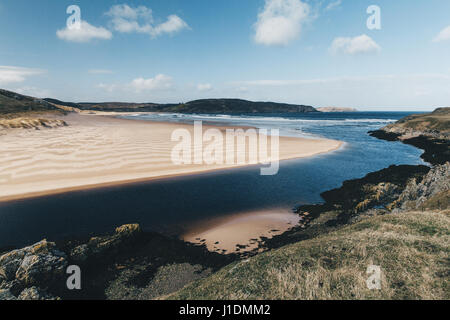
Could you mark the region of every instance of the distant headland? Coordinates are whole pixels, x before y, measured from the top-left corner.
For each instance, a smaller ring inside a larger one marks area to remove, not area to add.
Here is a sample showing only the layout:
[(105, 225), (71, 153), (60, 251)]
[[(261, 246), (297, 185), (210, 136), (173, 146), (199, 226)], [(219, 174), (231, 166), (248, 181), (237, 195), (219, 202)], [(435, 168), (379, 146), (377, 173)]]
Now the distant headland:
[(162, 112), (185, 113), (199, 113), (220, 114), (225, 113), (229, 114), (252, 113), (296, 113), (319, 112), (313, 106), (269, 102), (256, 102), (239, 99), (206, 99), (196, 100), (184, 103), (172, 104), (142, 103), (128, 103), (114, 102), (92, 103), (87, 102), (81, 103), (77, 103), (65, 102), (54, 99), (43, 99), (52, 104), (85, 110), (115, 112)]
[(319, 108), (316, 108), (317, 111), (322, 112), (358, 112), (358, 110), (354, 108), (340, 107), (323, 107)]

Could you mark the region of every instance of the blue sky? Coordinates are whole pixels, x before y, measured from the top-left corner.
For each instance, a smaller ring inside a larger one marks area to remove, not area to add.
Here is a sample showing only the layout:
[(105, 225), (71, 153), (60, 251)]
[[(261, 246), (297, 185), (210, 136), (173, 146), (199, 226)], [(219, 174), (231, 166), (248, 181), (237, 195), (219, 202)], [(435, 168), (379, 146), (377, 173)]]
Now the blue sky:
[[(213, 0), (76, 1), (54, 0), (27, 1), (23, 0), (0, 0), (0, 87), (42, 97), (48, 96), (70, 101), (178, 102), (201, 98), (238, 98), (326, 106), (356, 107), (365, 110), (424, 110), (450, 105), (450, 0), (413, 1), (407, 0)], [(68, 29), (66, 8), (71, 5), (78, 5), (82, 11), (80, 29)], [(366, 24), (369, 15), (366, 11), (371, 4), (380, 7), (381, 30), (369, 30)]]

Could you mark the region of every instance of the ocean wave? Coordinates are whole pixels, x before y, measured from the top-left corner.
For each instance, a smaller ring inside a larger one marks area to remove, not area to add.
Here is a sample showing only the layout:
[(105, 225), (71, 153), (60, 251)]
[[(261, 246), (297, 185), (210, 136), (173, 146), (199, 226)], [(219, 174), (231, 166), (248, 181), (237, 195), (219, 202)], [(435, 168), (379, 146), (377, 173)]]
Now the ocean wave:
[(158, 113), (156, 114), (152, 114), (130, 115), (130, 116), (149, 120), (154, 119), (171, 119), (200, 120), (233, 121), (254, 122), (258, 122), (262, 123), (267, 122), (278, 122), (301, 123), (309, 123), (336, 124), (367, 123), (391, 123), (397, 121), (393, 119), (373, 119), (369, 118), (355, 119), (351, 118), (335, 119), (306, 119), (298, 118), (276, 117), (254, 116), (244, 116), (222, 115), (200, 114), (189, 114), (167, 113)]

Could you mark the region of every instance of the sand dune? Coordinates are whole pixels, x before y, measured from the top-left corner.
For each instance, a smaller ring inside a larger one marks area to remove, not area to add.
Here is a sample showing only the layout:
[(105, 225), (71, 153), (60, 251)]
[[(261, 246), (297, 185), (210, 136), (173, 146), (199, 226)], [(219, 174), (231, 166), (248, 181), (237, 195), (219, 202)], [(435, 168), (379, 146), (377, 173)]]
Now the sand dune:
[[(55, 129), (31, 130), (15, 129), (9, 130), (7, 134), (0, 136), (0, 201), (112, 184), (125, 183), (140, 180), (234, 167), (239, 165), (174, 165), (171, 160), (171, 151), (177, 142), (171, 142), (171, 134), (176, 129), (185, 128), (193, 132), (193, 126), (186, 124), (148, 122), (119, 119), (111, 117), (95, 115), (71, 114), (64, 118), (68, 126)], [(289, 159), (310, 156), (339, 148), (341, 143), (337, 141), (321, 139), (317, 140), (280, 137), (280, 159)]]

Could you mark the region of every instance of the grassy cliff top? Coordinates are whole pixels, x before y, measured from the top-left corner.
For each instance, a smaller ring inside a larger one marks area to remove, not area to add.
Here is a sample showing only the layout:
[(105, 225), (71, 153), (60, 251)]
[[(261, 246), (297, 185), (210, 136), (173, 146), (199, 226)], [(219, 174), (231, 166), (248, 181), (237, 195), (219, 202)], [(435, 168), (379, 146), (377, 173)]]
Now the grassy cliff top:
[(450, 133), (450, 107), (445, 108), (437, 108), (434, 112), (425, 114), (412, 115), (404, 118), (393, 124), (386, 126), (388, 128), (411, 129), (417, 131), (437, 131), (441, 133)]
[[(411, 212), (367, 218), (358, 223), (343, 228), (337, 231), (293, 244), (255, 256), (247, 260), (231, 264), (205, 279), (193, 283), (167, 298), (172, 299), (357, 299), (450, 299), (448, 271), (450, 231), (449, 211), (445, 212)], [(369, 265), (381, 266), (381, 290), (369, 290), (366, 283), (368, 277), (366, 273)]]

